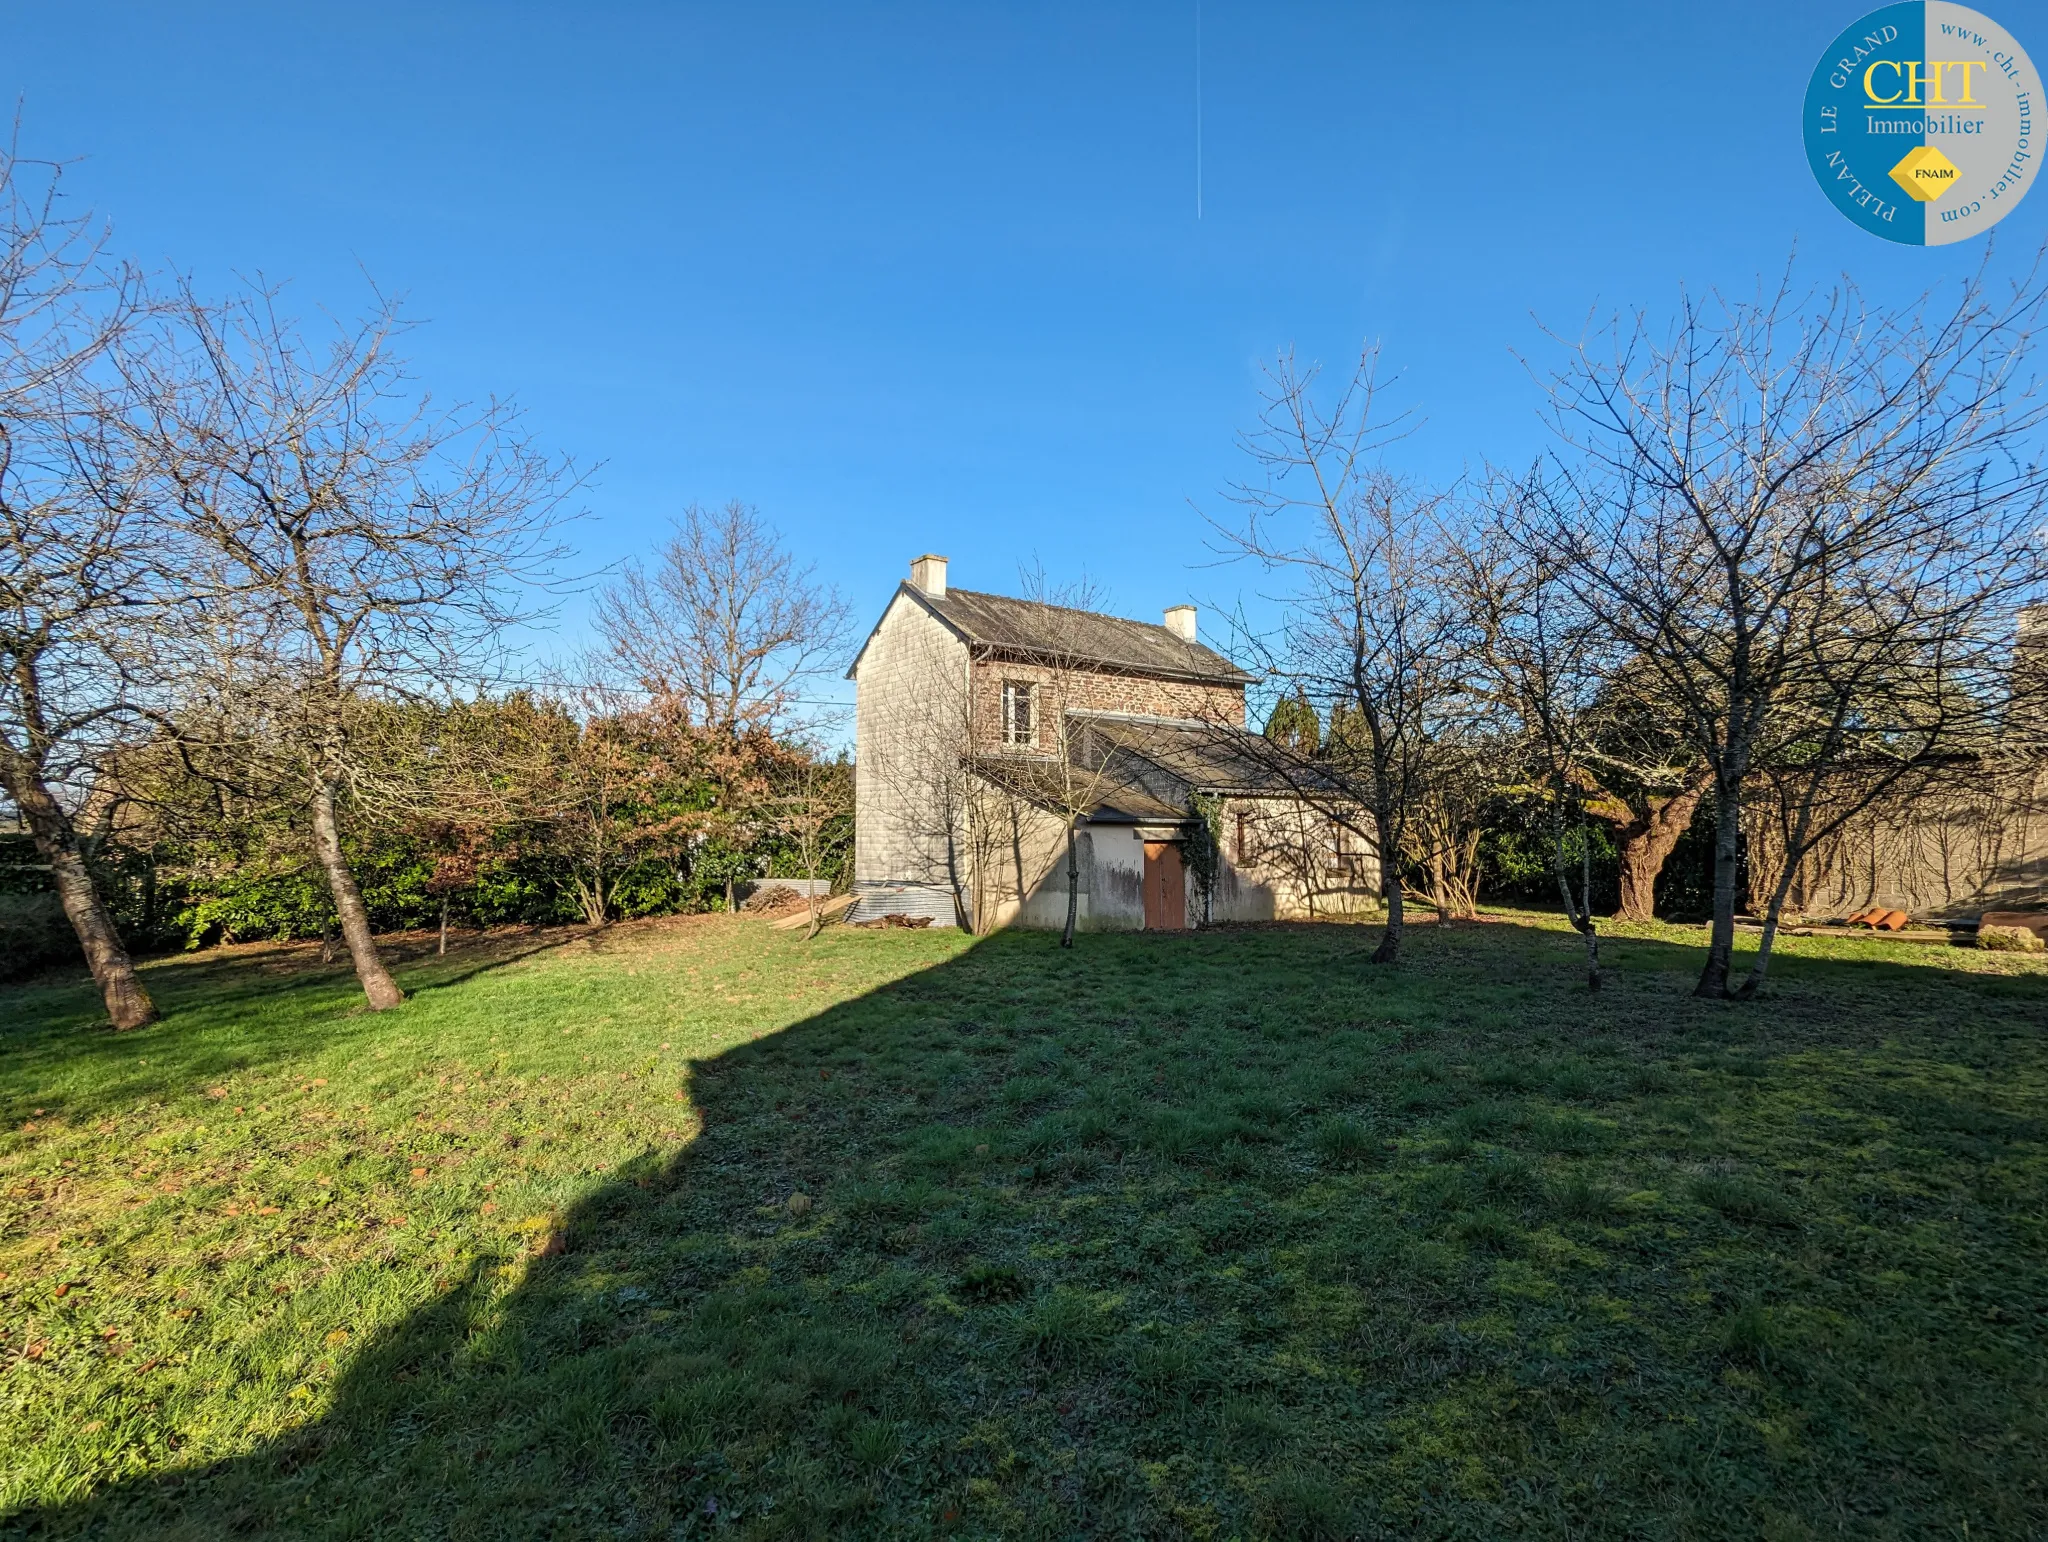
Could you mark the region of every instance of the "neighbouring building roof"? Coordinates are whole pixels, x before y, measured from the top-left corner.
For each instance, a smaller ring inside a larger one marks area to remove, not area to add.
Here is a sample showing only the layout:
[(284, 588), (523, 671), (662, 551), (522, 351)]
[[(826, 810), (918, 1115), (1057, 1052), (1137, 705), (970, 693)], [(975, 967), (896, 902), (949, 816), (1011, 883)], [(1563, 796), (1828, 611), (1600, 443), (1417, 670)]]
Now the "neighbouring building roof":
[(898, 590), (933, 614), (968, 644), (1023, 659), (1064, 663), (1207, 684), (1244, 686), (1254, 678), (1214, 650), (1174, 635), (1164, 626), (1009, 597), (951, 588), (936, 598), (905, 582)]

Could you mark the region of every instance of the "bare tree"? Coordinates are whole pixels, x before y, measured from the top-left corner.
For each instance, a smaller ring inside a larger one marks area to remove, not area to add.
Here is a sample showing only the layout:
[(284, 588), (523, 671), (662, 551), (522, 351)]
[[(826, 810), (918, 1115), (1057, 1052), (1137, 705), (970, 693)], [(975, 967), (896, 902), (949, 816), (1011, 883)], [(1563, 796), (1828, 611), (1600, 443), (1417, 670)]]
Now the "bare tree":
[(617, 581), (596, 596), (595, 621), (613, 661), (654, 698), (676, 702), (692, 725), (734, 739), (751, 731), (786, 732), (806, 715), (804, 691), (838, 663), (846, 638), (848, 609), (834, 590), (796, 562), (774, 529), (750, 506), (735, 500), (714, 511), (691, 503), (659, 550), (652, 568), (629, 563)]
[(280, 751), (295, 768), (310, 832), (357, 975), (373, 1010), (394, 1007), (403, 999), (379, 954), (343, 842), (340, 807), (357, 765), (349, 740), (351, 702), (375, 694), (430, 696), (482, 673), (506, 626), (523, 616), (524, 581), (542, 577), (559, 554), (551, 538), (569, 482), (564, 469), (537, 453), (504, 403), (438, 410), (412, 380), (395, 350), (402, 328), (394, 306), (380, 301), (362, 322), (311, 340), (280, 309), (277, 291), (258, 287), (215, 307), (182, 292), (173, 351), (151, 358), (136, 374), (150, 404), (149, 435), (164, 487), (184, 530), (210, 555), (203, 578), (209, 602), (234, 614), (241, 639), (240, 689), (263, 703)]
[(1439, 727), (1432, 740), (1428, 777), (1411, 819), (1411, 854), (1421, 877), (1425, 897), (1436, 913), (1438, 924), (1474, 919), (1478, 913), (1479, 849), (1489, 811), (1504, 775), (1502, 737), (1490, 727), (1461, 713)]
[(1217, 527), (1228, 549), (1288, 578), (1288, 619), (1274, 667), (1297, 693), (1351, 719), (1356, 728), (1329, 734), (1313, 775), (1296, 778), (1278, 756), (1274, 769), (1339, 825), (1350, 828), (1365, 810), (1380, 863), (1387, 917), (1374, 961), (1393, 962), (1399, 953), (1405, 920), (1402, 862), (1427, 836), (1416, 817), (1427, 792), (1441, 721), (1462, 707), (1462, 620), (1446, 580), (1445, 499), (1397, 477), (1382, 464), (1382, 452), (1401, 433), (1401, 420), (1376, 415), (1375, 351), (1369, 346), (1327, 407), (1313, 394), (1317, 372), (1284, 353), (1271, 369), (1260, 425), (1244, 442), (1264, 478), (1235, 489), (1245, 517), (1239, 528)]
[(86, 863), (73, 813), (113, 745), (135, 725), (139, 699), (156, 675), (147, 619), (166, 603), (157, 525), (129, 433), (128, 404), (109, 366), (131, 332), (140, 301), (134, 275), (105, 267), (88, 221), (58, 211), (58, 167), (23, 160), (10, 148), (0, 154), (0, 785), (30, 831), (116, 1029), (139, 1027), (156, 1015)]
[[(1999, 296), (1980, 273), (1948, 301), (1933, 292), (1903, 309), (1871, 305), (1846, 281), (1821, 294), (1795, 294), (1788, 281), (1752, 300), (1684, 300), (1674, 328), (1660, 336), (1637, 314), (1578, 347), (1551, 389), (1559, 433), (1577, 455), (1549, 486), (1549, 553), (1621, 649), (1645, 661), (1712, 775), (1715, 804), (1715, 904), (1700, 996), (1751, 995), (1763, 982), (1788, 885), (1805, 851), (1946, 750), (1982, 739), (1997, 709), (2016, 610), (2042, 586), (2045, 479), (2032, 442), (2048, 407), (2035, 392), (2026, 358), (2048, 291), (2034, 276)], [(1742, 988), (1730, 990), (1744, 788), (1754, 773), (1796, 767), (1806, 792), (1789, 807), (1780, 878), (1766, 898), (1761, 945)]]
[[(1584, 939), (1588, 990), (1601, 989), (1598, 927), (1592, 912), (1590, 853), (1584, 826), (1601, 701), (1610, 663), (1602, 627), (1571, 590), (1524, 543), (1525, 488), (1510, 484), (1495, 487), (1493, 519), (1462, 544), (1456, 576), (1475, 636), (1472, 655), (1478, 689), (1541, 799), (1548, 835), (1549, 862), (1568, 920)], [(1575, 824), (1580, 834), (1578, 863), (1571, 862), (1568, 835)]]

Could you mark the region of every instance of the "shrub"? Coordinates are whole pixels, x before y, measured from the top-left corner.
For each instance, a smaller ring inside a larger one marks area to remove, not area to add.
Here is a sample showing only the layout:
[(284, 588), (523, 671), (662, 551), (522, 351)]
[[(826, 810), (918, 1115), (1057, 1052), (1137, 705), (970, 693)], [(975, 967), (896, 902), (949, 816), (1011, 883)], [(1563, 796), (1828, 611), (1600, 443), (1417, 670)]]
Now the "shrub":
[(83, 958), (75, 935), (54, 893), (0, 893), (0, 978), (12, 979), (27, 976), (53, 966), (82, 964)]

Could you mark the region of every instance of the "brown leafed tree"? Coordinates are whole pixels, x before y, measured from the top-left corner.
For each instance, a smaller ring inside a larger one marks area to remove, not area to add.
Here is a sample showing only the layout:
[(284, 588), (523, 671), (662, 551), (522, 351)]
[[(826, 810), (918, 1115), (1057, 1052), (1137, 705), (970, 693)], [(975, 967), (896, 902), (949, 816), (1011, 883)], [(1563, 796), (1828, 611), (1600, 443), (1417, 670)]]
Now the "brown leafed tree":
[(156, 1015), (83, 856), (74, 813), (115, 745), (133, 729), (160, 676), (151, 636), (170, 598), (159, 526), (129, 431), (130, 402), (111, 364), (134, 327), (140, 300), (133, 276), (104, 266), (89, 222), (60, 213), (57, 167), (22, 160), (10, 148), (0, 154), (0, 785), (33, 839), (116, 1029), (140, 1027)]
[(832, 879), (840, 847), (840, 837), (853, 812), (851, 764), (828, 759), (814, 746), (791, 746), (794, 752), (775, 771), (771, 793), (766, 801), (769, 828), (788, 845), (806, 881), (807, 941), (815, 938), (823, 927), (825, 896), (818, 891), (820, 883)]
[(552, 538), (572, 477), (534, 448), (505, 403), (439, 408), (419, 389), (396, 350), (403, 328), (394, 307), (380, 301), (363, 321), (310, 336), (281, 310), (277, 291), (255, 287), (215, 306), (182, 291), (162, 344), (134, 373), (148, 402), (148, 437), (163, 492), (183, 532), (207, 557), (193, 577), (238, 640), (235, 694), (259, 706), (273, 754), (291, 767), (298, 800), (356, 971), (372, 1009), (393, 1008), (403, 999), (380, 956), (341, 835), (343, 792), (362, 765), (351, 751), (351, 703), (372, 696), (430, 698), (486, 672), (505, 628), (525, 613), (529, 581), (544, 577), (560, 553)]
[[(2047, 579), (2040, 534), (2048, 493), (2036, 439), (2047, 414), (2028, 356), (2048, 290), (2035, 275), (2002, 292), (1979, 276), (1900, 308), (1869, 303), (1846, 281), (1820, 293), (1798, 293), (1787, 282), (1752, 299), (1686, 299), (1668, 331), (1632, 316), (1577, 348), (1552, 388), (1558, 429), (1572, 453), (1548, 487), (1548, 554), (1622, 652), (1644, 662), (1711, 775), (1716, 817), (1713, 925), (1698, 995), (1751, 995), (1763, 984), (1786, 891), (1806, 852), (1904, 780), (1994, 731), (2017, 614)], [(1779, 877), (1764, 898), (1762, 941), (1745, 982), (1731, 987), (1743, 797), (1753, 777), (1766, 773), (1805, 789), (1787, 805)]]

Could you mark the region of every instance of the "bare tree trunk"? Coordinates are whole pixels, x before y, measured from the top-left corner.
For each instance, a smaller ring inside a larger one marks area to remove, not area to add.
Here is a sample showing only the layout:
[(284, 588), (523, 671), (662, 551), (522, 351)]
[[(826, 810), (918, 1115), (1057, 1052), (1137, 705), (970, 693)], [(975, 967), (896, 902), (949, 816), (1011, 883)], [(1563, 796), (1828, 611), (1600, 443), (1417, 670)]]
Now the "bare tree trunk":
[(59, 804), (37, 778), (19, 775), (8, 777), (8, 789), (29, 828), (39, 855), (51, 870), (60, 902), (74, 929), (113, 1026), (123, 1030), (142, 1026), (156, 1019), (157, 1012), (142, 985), (80, 855), (72, 825)]
[[(1575, 896), (1565, 856), (1563, 819), (1552, 809), (1552, 863), (1568, 919), (1584, 940), (1587, 957), (1587, 980), (1589, 992), (1598, 992), (1602, 985), (1599, 960), (1597, 925), (1591, 911), (1590, 846), (1583, 823), (1581, 827), (1581, 869), (1579, 890)], [(1565, 789), (1560, 785), (1553, 790), (1560, 799), (1564, 796)]]
[(1075, 828), (1070, 820), (1067, 830), (1067, 864), (1068, 892), (1065, 924), (1061, 941), (1062, 948), (1073, 947), (1077, 922), (1078, 900), (1078, 880), (1079, 872)]
[(449, 912), (449, 897), (444, 893), (441, 900), (439, 934), (437, 954), (444, 957), (447, 951)]
[(1687, 787), (1652, 807), (1649, 812), (1617, 827), (1620, 880), (1620, 900), (1616, 919), (1645, 922), (1654, 920), (1654, 886), (1674, 847), (1687, 830), (1708, 783), (1703, 778), (1697, 786)]
[(1693, 995), (1709, 999), (1726, 999), (1731, 968), (1737, 886), (1739, 873), (1740, 806), (1739, 782), (1733, 786), (1717, 786), (1714, 867), (1714, 896), (1708, 957)]
[[(1796, 858), (1783, 863), (1767, 907), (1758, 951), (1748, 975), (1736, 994), (1743, 999), (1752, 999), (1762, 990), (1785, 901), (1798, 873), (1799, 862)], [(1787, 842), (1788, 851), (1798, 853), (1806, 849), (1810, 834), (1815, 800), (1819, 790), (1819, 778), (1810, 778), (1803, 794), (1793, 830)]]
[(311, 818), (316, 854), (327, 877), (335, 905), (341, 931), (371, 1009), (381, 1011), (399, 1006), (405, 999), (388, 972), (377, 949), (360, 892), (342, 854), (335, 811), (333, 782), (322, 777), (315, 779), (312, 801)]
[(1404, 896), (1397, 851), (1389, 858), (1393, 840), (1391, 820), (1380, 814), (1375, 821), (1379, 841), (1383, 896), (1387, 904), (1387, 920), (1382, 938), (1372, 956), (1373, 963), (1390, 964), (1398, 960), (1404, 925)]

